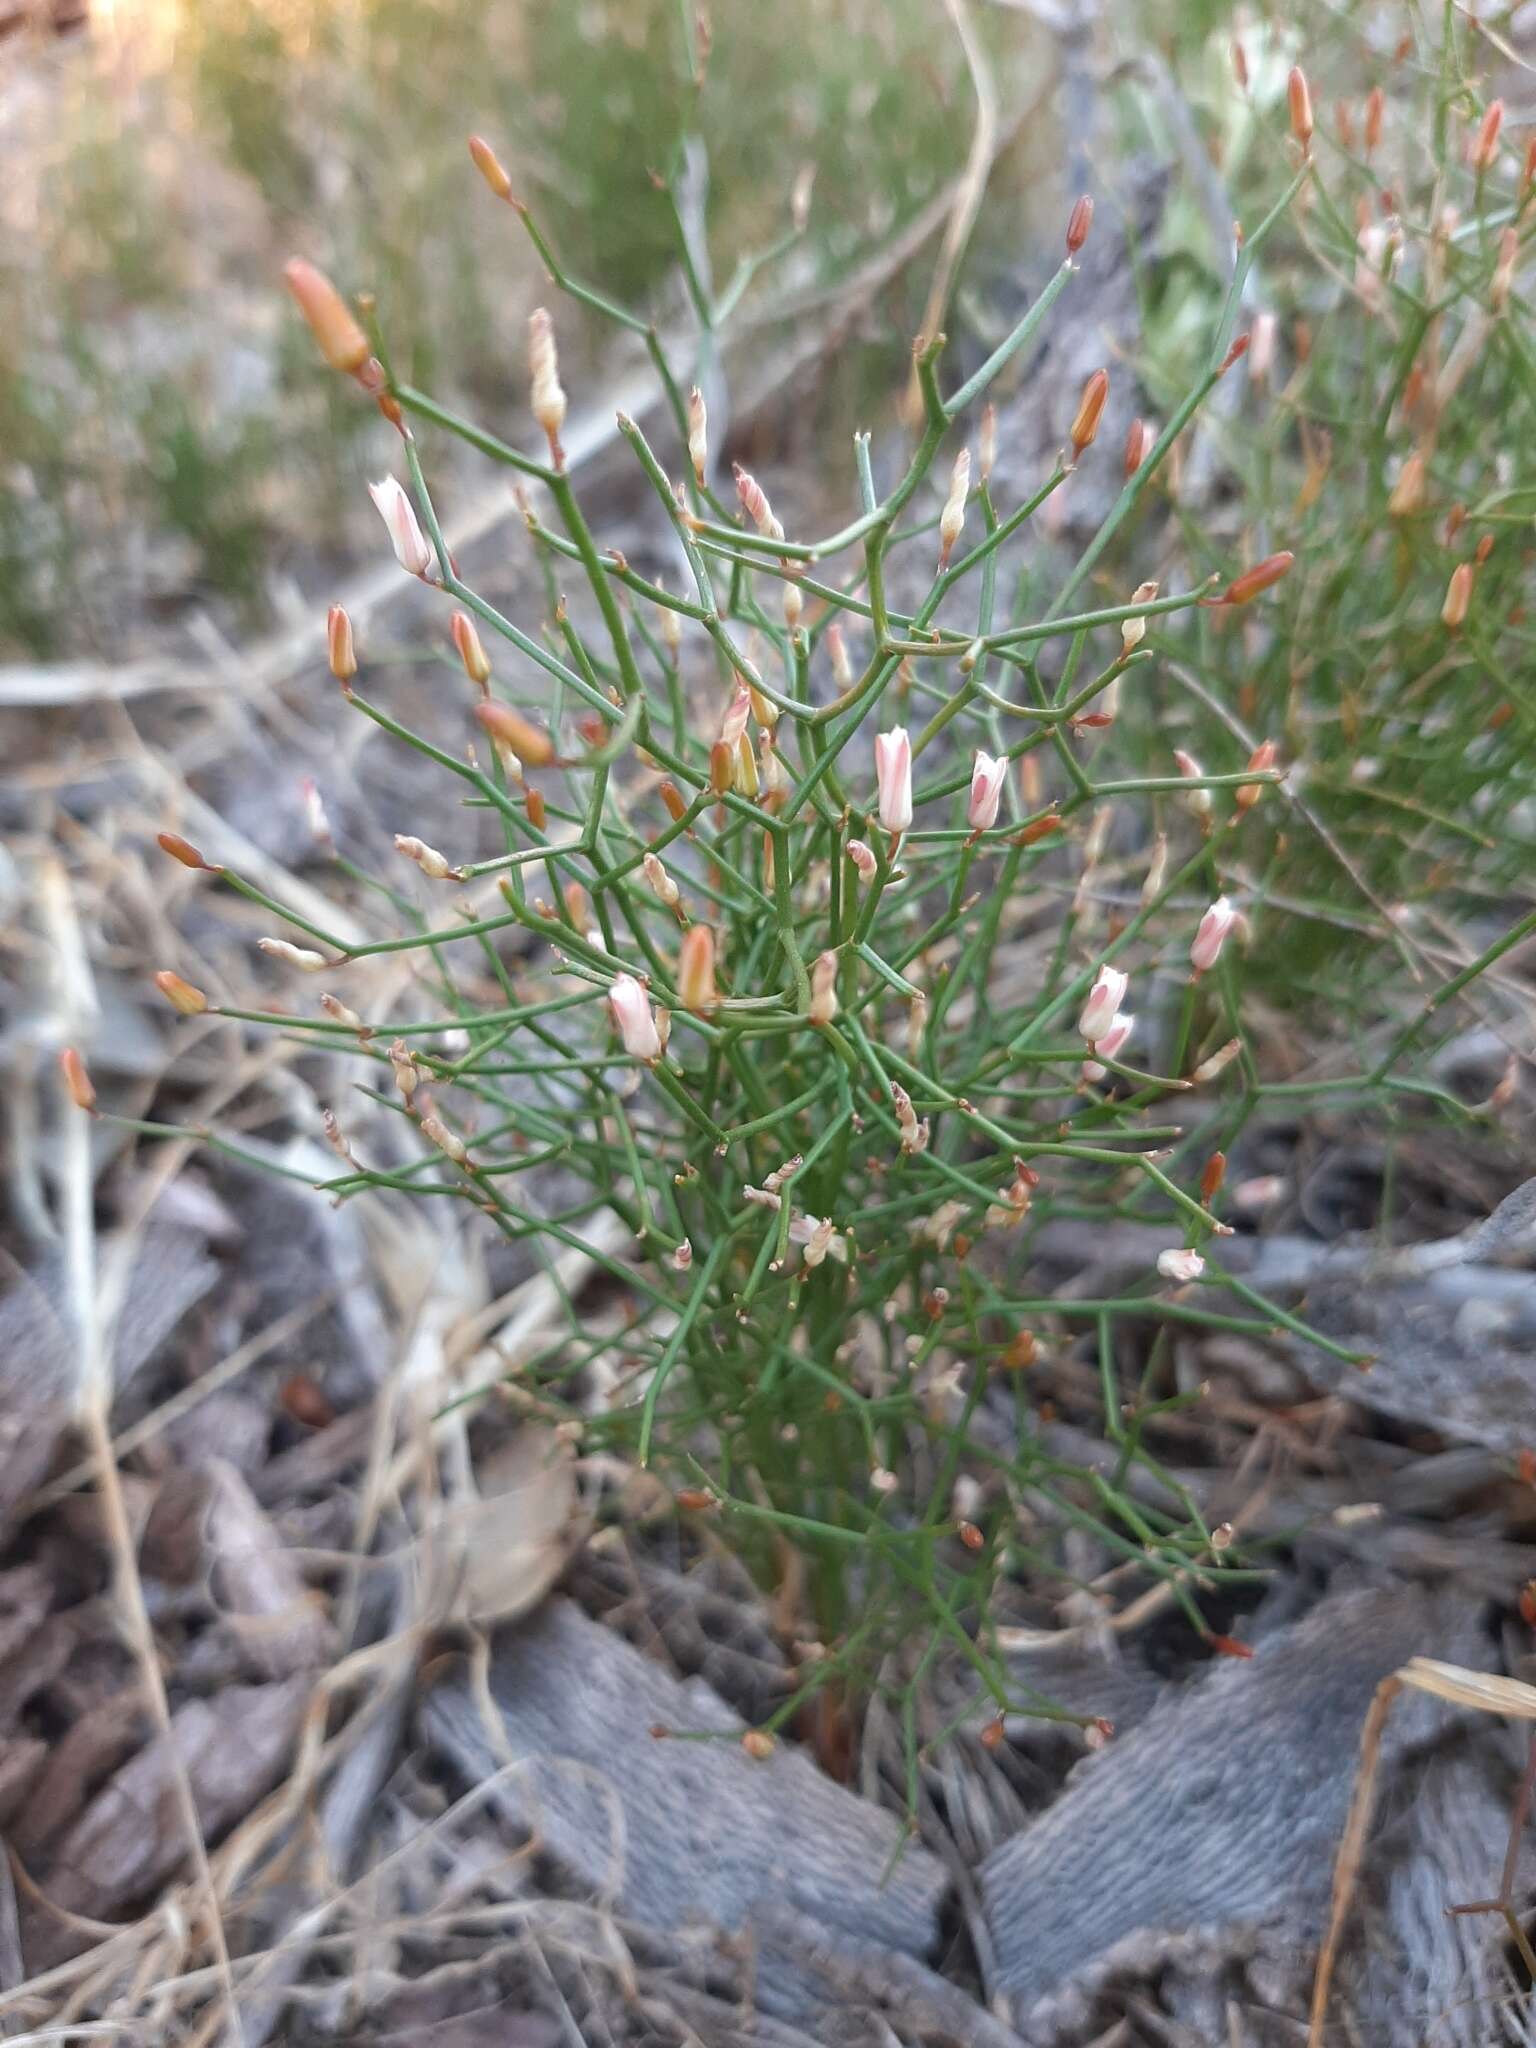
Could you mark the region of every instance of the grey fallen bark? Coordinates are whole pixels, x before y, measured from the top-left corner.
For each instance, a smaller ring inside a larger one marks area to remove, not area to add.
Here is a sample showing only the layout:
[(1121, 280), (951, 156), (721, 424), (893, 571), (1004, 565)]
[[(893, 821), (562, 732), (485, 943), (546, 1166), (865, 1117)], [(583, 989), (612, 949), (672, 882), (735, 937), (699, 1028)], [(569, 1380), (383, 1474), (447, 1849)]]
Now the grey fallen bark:
[[(1167, 1698), (1139, 1727), (1082, 1767), (1041, 1819), (993, 1852), (979, 1872), (983, 1903), (996, 1947), (997, 1986), (1012, 2000), (1016, 2024), (1050, 2023), (1048, 2003), (1089, 1990), (1109, 1969), (1190, 1944), (1236, 1942), (1279, 1920), (1307, 1940), (1319, 1925), (1355, 1773), (1360, 1727), (1377, 1684), (1410, 1656), (1423, 1652), (1471, 1662), (1464, 1603), (1429, 1600), (1419, 1588), (1337, 1594), (1302, 1621), (1266, 1640), (1252, 1660), (1219, 1663), (1202, 1681)], [(1389, 1762), (1436, 1722), (1415, 1703), (1390, 1718), (1383, 1754)]]
[[(828, 1781), (803, 1755), (782, 1747), (759, 1763), (739, 1747), (740, 1722), (702, 1681), (679, 1681), (571, 1603), (555, 1599), (526, 1624), (501, 1634), (490, 1671), (490, 1693), (502, 1718), (505, 1746), (492, 1740), (467, 1681), (460, 1677), (435, 1687), (421, 1709), (424, 1735), (464, 1778), (480, 1783), (511, 1759), (528, 1761), (526, 1771), (508, 1773), (494, 1805), (518, 1830), (531, 1832), (566, 1871), (598, 1892), (622, 1916), (661, 1930), (700, 1923), (758, 1935), (758, 2003), (789, 2016), (817, 2004), (815, 1977), (759, 1923), (759, 1908), (786, 1907), (814, 1921), (834, 1953), (841, 1939), (920, 1958), (935, 1941), (948, 1876), (935, 1856), (910, 1842), (883, 1883), (903, 1831), (895, 1818)], [(649, 1732), (655, 1724), (682, 1732), (710, 1731), (724, 1740), (664, 1740)]]

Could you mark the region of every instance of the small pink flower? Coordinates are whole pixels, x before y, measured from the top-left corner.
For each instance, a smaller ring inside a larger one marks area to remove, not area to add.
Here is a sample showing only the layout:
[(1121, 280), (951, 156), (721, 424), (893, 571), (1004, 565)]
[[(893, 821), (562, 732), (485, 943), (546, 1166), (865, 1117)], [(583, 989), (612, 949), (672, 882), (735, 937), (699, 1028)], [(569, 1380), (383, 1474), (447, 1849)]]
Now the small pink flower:
[(1237, 914), (1228, 899), (1224, 896), (1217, 899), (1203, 915), (1190, 951), (1191, 964), (1197, 974), (1214, 967), (1229, 933), (1237, 921)]
[(974, 760), (967, 815), (970, 826), (977, 832), (989, 831), (996, 823), (1008, 765), (1005, 757), (993, 757), (978, 749)]
[(1198, 1279), (1205, 1269), (1205, 1262), (1199, 1253), (1192, 1249), (1169, 1248), (1159, 1253), (1156, 1261), (1157, 1271), (1163, 1278), (1181, 1282), (1190, 1282)]
[(857, 839), (850, 839), (846, 851), (862, 880), (868, 882), (874, 879), (877, 871), (877, 861), (873, 851), (864, 841)]
[(898, 834), (906, 831), (912, 824), (912, 771), (910, 738), (906, 728), (898, 727), (876, 736), (875, 748), (879, 822), (887, 831)]
[(1078, 1032), (1089, 1044), (1095, 1044), (1108, 1034), (1115, 1021), (1128, 986), (1128, 975), (1104, 963), (1100, 968), (1078, 1019)]
[(646, 991), (640, 982), (632, 975), (621, 973), (615, 979), (609, 990), (610, 1007), (625, 1050), (632, 1057), (652, 1064), (661, 1057), (662, 1046)]
[(432, 552), (419, 524), (409, 497), (396, 478), (387, 477), (379, 482), (368, 484), (370, 496), (385, 522), (398, 562), (407, 572), (423, 578), (432, 566)]
[[(1115, 1016), (1106, 1032), (1094, 1045), (1093, 1051), (1104, 1059), (1113, 1059), (1128, 1040), (1134, 1028), (1135, 1018), (1132, 1013), (1122, 1012)], [(1107, 1070), (1097, 1058), (1084, 1061), (1081, 1074), (1085, 1081), (1097, 1083), (1105, 1079)]]
[(838, 1263), (847, 1264), (848, 1248), (845, 1237), (835, 1230), (829, 1219), (821, 1219), (808, 1215), (797, 1215), (792, 1218), (788, 1233), (790, 1241), (804, 1246), (804, 1257), (807, 1268), (816, 1269), (829, 1255)]

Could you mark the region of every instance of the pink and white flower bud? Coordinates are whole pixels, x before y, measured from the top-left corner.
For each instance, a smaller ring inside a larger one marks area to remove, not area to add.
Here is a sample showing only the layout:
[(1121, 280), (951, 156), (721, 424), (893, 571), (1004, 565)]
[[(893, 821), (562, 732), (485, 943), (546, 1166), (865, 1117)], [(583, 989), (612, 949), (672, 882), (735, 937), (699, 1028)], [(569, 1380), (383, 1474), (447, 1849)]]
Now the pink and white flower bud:
[[(1183, 801), (1194, 815), (1203, 819), (1209, 816), (1212, 810), (1212, 799), (1210, 791), (1204, 787), (1196, 786), (1190, 789)], [(1182, 777), (1198, 786), (1205, 772), (1194, 756), (1182, 750), (1174, 749), (1174, 760)]]
[(843, 631), (839, 624), (833, 623), (826, 628), (825, 642), (832, 669), (833, 679), (840, 694), (852, 688), (854, 680), (852, 668)]
[(660, 858), (653, 852), (646, 852), (642, 863), (647, 882), (660, 901), (669, 908), (676, 909), (680, 900), (680, 891), (678, 885), (670, 876)]
[(538, 308), (529, 318), (530, 409), (536, 421), (546, 434), (555, 466), (562, 467), (564, 458), (559, 439), (567, 411), (566, 395), (559, 381), (557, 353), (551, 318), (546, 309)]
[(962, 449), (957, 456), (953, 468), (947, 497), (941, 514), (939, 526), (941, 545), (939, 566), (943, 568), (948, 562), (952, 550), (962, 531), (970, 486), (971, 457), (968, 449)]
[(852, 861), (861, 879), (867, 883), (873, 880), (877, 872), (877, 861), (873, 851), (864, 841), (857, 839), (850, 839), (847, 845), (847, 855)]
[(396, 850), (414, 862), (429, 879), (439, 880), (456, 877), (456, 872), (444, 855), (415, 836), (396, 834), (394, 840)]
[(1158, 1254), (1156, 1264), (1158, 1273), (1164, 1278), (1180, 1282), (1190, 1282), (1199, 1278), (1205, 1269), (1205, 1261), (1196, 1250), (1181, 1248), (1169, 1248)]
[(420, 1128), (423, 1135), (457, 1165), (464, 1166), (468, 1160), (467, 1148), (462, 1140), (454, 1133), (434, 1114), (427, 1114), (420, 1119)]
[(1120, 1007), (1128, 988), (1128, 974), (1107, 964), (1101, 965), (1078, 1018), (1078, 1034), (1091, 1045), (1106, 1037), (1120, 1012)]
[(688, 434), (688, 451), (697, 482), (701, 489), (705, 486), (708, 461), (707, 422), (707, 411), (703, 393), (695, 386), (689, 393), (687, 412)]
[[(1145, 636), (1147, 626), (1145, 614), (1123, 620), (1121, 625), (1122, 643), (1122, 657), (1129, 655)], [(1155, 581), (1148, 581), (1139, 585), (1133, 593), (1130, 602), (1134, 604), (1150, 604), (1158, 594), (1159, 584)]]
[(660, 1058), (663, 1050), (646, 990), (634, 976), (621, 972), (611, 985), (608, 998), (613, 1018), (626, 1053), (647, 1063), (653, 1063)]
[(879, 821), (886, 831), (899, 834), (910, 828), (913, 816), (911, 747), (909, 734), (905, 728), (897, 727), (875, 737), (875, 750)]
[(996, 825), (1002, 792), (1006, 781), (1008, 766), (1007, 757), (993, 757), (979, 749), (975, 756), (968, 803), (967, 819), (974, 832), (988, 831)]
[(425, 578), (432, 566), (432, 552), (418, 521), (409, 497), (397, 479), (391, 476), (368, 486), (371, 497), (385, 523), (398, 563), (410, 574)]
[[(1135, 1018), (1132, 1013), (1120, 1012), (1115, 1017), (1101, 1039), (1094, 1043), (1094, 1052), (1105, 1060), (1114, 1059), (1134, 1031)], [(1083, 1061), (1082, 1076), (1085, 1081), (1097, 1083), (1106, 1078), (1107, 1070), (1098, 1058)]]
[(1190, 953), (1191, 964), (1197, 974), (1208, 970), (1216, 964), (1227, 937), (1237, 922), (1237, 913), (1228, 899), (1224, 895), (1210, 905), (1201, 920)]
[(729, 747), (734, 748), (744, 735), (752, 714), (751, 693), (744, 683), (738, 685), (723, 719), (720, 731), (720, 740)]
[(773, 513), (771, 505), (760, 485), (741, 465), (735, 464), (732, 469), (740, 502), (762, 537), (773, 540), (783, 540), (784, 534), (782, 526)]
[(837, 957), (834, 951), (824, 951), (814, 962), (811, 972), (811, 999), (808, 1012), (811, 1022), (820, 1025), (830, 1024), (838, 1013), (839, 1003), (836, 991)]
[(285, 940), (270, 938), (262, 938), (257, 941), (258, 948), (268, 955), (302, 972), (317, 972), (333, 964), (317, 951), (299, 947)]

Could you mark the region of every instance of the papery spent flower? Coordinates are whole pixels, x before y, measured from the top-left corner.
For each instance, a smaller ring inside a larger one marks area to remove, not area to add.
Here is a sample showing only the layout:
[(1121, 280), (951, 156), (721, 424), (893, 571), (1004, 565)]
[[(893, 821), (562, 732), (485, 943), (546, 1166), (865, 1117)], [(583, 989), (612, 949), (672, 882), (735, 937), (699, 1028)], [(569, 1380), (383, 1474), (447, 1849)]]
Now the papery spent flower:
[(369, 360), (371, 352), (367, 337), (337, 288), (316, 266), (301, 258), (293, 258), (284, 267), (284, 278), (328, 365), (345, 374), (356, 375)]
[(495, 196), (504, 201), (510, 201), (512, 197), (512, 186), (510, 178), (491, 145), (482, 137), (475, 135), (468, 139), (469, 153), (482, 178)]
[(974, 832), (984, 832), (993, 828), (997, 821), (1001, 797), (1007, 776), (1008, 764), (1006, 757), (994, 757), (978, 749), (974, 759), (967, 811), (968, 823)]
[(1213, 807), (1213, 799), (1209, 790), (1200, 785), (1205, 772), (1195, 757), (1183, 750), (1175, 749), (1173, 757), (1180, 774), (1193, 785), (1184, 797), (1184, 802), (1193, 814), (1201, 818), (1209, 817)]
[(696, 386), (690, 390), (687, 407), (688, 451), (697, 482), (701, 489), (705, 486), (708, 461), (707, 422), (706, 404), (701, 390)]
[(425, 1137), (457, 1165), (467, 1165), (468, 1155), (464, 1142), (455, 1134), (434, 1114), (428, 1114), (421, 1117), (419, 1128)]
[(739, 464), (733, 464), (733, 473), (740, 502), (762, 537), (781, 541), (784, 537), (783, 528), (775, 516), (766, 495), (754, 477)]
[(850, 839), (847, 844), (846, 852), (862, 880), (867, 883), (873, 880), (877, 872), (877, 860), (873, 851), (864, 841), (857, 839)]
[(1114, 1059), (1134, 1031), (1135, 1018), (1132, 1013), (1118, 1012), (1101, 1038), (1094, 1042), (1093, 1051), (1099, 1058), (1083, 1061), (1082, 1074), (1085, 1080), (1096, 1083), (1105, 1079), (1107, 1070), (1099, 1061)]
[(1181, 1282), (1191, 1282), (1199, 1278), (1205, 1269), (1205, 1261), (1196, 1250), (1181, 1248), (1169, 1248), (1159, 1253), (1156, 1262), (1157, 1271), (1163, 1278)]
[(838, 962), (836, 953), (829, 950), (819, 954), (811, 969), (811, 998), (807, 1014), (811, 1022), (818, 1025), (830, 1024), (838, 1014), (839, 1004), (836, 988)]
[(892, 1083), (892, 1099), (898, 1120), (900, 1149), (904, 1154), (915, 1155), (926, 1149), (930, 1138), (930, 1124), (928, 1119), (919, 1120), (909, 1094), (898, 1084)]
[(953, 548), (963, 529), (970, 486), (971, 457), (968, 449), (962, 448), (954, 463), (948, 493), (939, 522), (941, 545), (939, 564), (941, 569), (947, 565)]
[(421, 1080), (421, 1072), (404, 1040), (397, 1038), (390, 1044), (387, 1054), (397, 1088), (403, 1100), (409, 1103)]
[(492, 669), (474, 622), (467, 613), (460, 611), (455, 613), (451, 623), (451, 637), (467, 677), (473, 683), (483, 689), (491, 679)]
[(558, 361), (552, 321), (547, 309), (539, 308), (529, 318), (530, 411), (548, 439), (552, 461), (556, 469), (564, 468), (564, 455), (559, 438), (566, 417), (567, 401), (558, 376)]
[[(1145, 614), (1125, 619), (1121, 622), (1122, 656), (1129, 655), (1145, 636), (1147, 627)], [(1146, 581), (1137, 586), (1129, 602), (1134, 605), (1150, 604), (1158, 595), (1159, 585), (1156, 581)]]
[(432, 551), (420, 526), (410, 499), (398, 480), (391, 476), (368, 486), (370, 495), (386, 525), (397, 560), (408, 573), (424, 579), (432, 567)]
[(1078, 1034), (1090, 1044), (1094, 1044), (1108, 1033), (1119, 1011), (1128, 987), (1128, 975), (1106, 963), (1101, 965), (1078, 1018)]
[(317, 972), (333, 964), (320, 953), (309, 948), (302, 948), (282, 939), (263, 937), (257, 941), (258, 948), (269, 956), (302, 972)]
[(652, 1064), (660, 1058), (663, 1050), (646, 990), (634, 976), (621, 972), (610, 986), (608, 999), (615, 1024), (627, 1055)]
[(835, 1230), (830, 1220), (798, 1215), (791, 1220), (788, 1233), (790, 1241), (804, 1246), (804, 1263), (809, 1270), (818, 1267), (830, 1256), (838, 1263), (847, 1264), (848, 1248), (845, 1237)]
[(1309, 152), (1314, 129), (1312, 101), (1308, 81), (1300, 67), (1292, 67), (1287, 84), (1289, 115), (1293, 135), (1304, 152)]
[(684, 1006), (696, 1015), (706, 1014), (718, 1004), (719, 998), (716, 980), (716, 943), (713, 927), (695, 922), (685, 933), (680, 947), (676, 981), (678, 995)]
[(738, 683), (722, 721), (719, 737), (724, 744), (734, 748), (745, 733), (752, 714), (751, 694), (745, 683)]
[(1237, 913), (1227, 897), (1222, 896), (1212, 903), (1201, 918), (1190, 952), (1191, 965), (1197, 974), (1208, 970), (1216, 964), (1227, 937), (1237, 922)]
[[(1250, 772), (1263, 773), (1273, 769), (1278, 759), (1279, 750), (1277, 741), (1266, 738), (1251, 754), (1247, 765)], [(1235, 792), (1235, 803), (1238, 811), (1245, 811), (1256, 805), (1263, 793), (1264, 785), (1256, 783), (1239, 786)]]
[(83, 1058), (75, 1047), (65, 1047), (58, 1055), (59, 1065), (66, 1089), (76, 1107), (88, 1112), (93, 1111), (96, 1105), (96, 1091)]
[(332, 994), (326, 993), (319, 996), (319, 1007), (332, 1020), (357, 1033), (360, 1038), (365, 1040), (373, 1036), (373, 1032), (360, 1015)]
[(475, 717), (497, 745), (509, 750), (522, 764), (532, 767), (547, 766), (554, 758), (554, 744), (549, 733), (500, 700), (489, 700), (475, 705)]
[(461, 877), (443, 854), (413, 835), (395, 834), (394, 841), (396, 850), (414, 862), (429, 879), (438, 880)]
[(1440, 613), (1441, 621), (1448, 630), (1455, 631), (1464, 623), (1469, 611), (1473, 591), (1475, 572), (1472, 563), (1463, 562), (1454, 569), (1450, 578)]
[(911, 747), (909, 734), (904, 727), (896, 727), (874, 738), (879, 822), (886, 831), (899, 834), (910, 828), (913, 816)]
[(1426, 475), (1424, 455), (1416, 448), (1405, 458), (1388, 500), (1388, 514), (1394, 518), (1404, 518), (1416, 515), (1423, 509), (1426, 499)]
[(1100, 367), (1086, 379), (1070, 431), (1074, 463), (1078, 460), (1095, 439), (1108, 396), (1109, 380), (1107, 371)]
[(184, 1016), (192, 1016), (205, 1013), (210, 1005), (206, 993), (171, 970), (160, 970), (153, 977), (156, 987), (178, 1013)]
[(327, 618), (327, 634), (329, 667), (333, 676), (345, 685), (357, 674), (357, 663), (352, 625), (347, 611), (340, 604), (329, 607)]
[(676, 909), (680, 900), (680, 891), (677, 883), (670, 876), (660, 858), (653, 852), (647, 851), (642, 863), (647, 882), (660, 901), (669, 908)]

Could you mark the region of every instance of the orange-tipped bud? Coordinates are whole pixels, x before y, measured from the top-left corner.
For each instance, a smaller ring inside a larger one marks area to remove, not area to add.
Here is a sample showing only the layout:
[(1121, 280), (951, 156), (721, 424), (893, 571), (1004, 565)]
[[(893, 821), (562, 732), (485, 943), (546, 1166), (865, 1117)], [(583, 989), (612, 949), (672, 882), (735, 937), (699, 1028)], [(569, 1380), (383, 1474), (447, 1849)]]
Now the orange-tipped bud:
[(1369, 156), (1380, 143), (1384, 115), (1385, 98), (1383, 89), (1378, 85), (1372, 89), (1367, 99), (1364, 129), (1365, 152)]
[(687, 813), (687, 804), (681, 793), (671, 781), (667, 780), (660, 784), (659, 793), (664, 805), (674, 822), (681, 823)]
[(536, 831), (543, 831), (546, 823), (547, 812), (545, 799), (542, 792), (538, 788), (530, 786), (526, 789), (524, 798), (525, 810), (530, 826)]
[(1216, 602), (1234, 606), (1245, 604), (1278, 583), (1290, 572), (1295, 556), (1289, 551), (1281, 551), (1269, 557), (1234, 579)]
[(1388, 513), (1392, 518), (1399, 519), (1415, 516), (1423, 510), (1426, 499), (1426, 475), (1424, 458), (1420, 450), (1413, 450), (1405, 459), (1388, 500)]
[(1493, 534), (1486, 534), (1479, 538), (1474, 551), (1474, 561), (1479, 567), (1486, 563), (1492, 554), (1495, 544), (1495, 540)]
[(370, 359), (368, 339), (338, 290), (318, 268), (301, 258), (293, 258), (284, 266), (284, 279), (329, 366), (341, 372), (355, 376)]
[(1455, 568), (1450, 578), (1440, 614), (1443, 625), (1450, 631), (1457, 631), (1466, 621), (1473, 591), (1475, 572), (1472, 563), (1463, 562)]
[(554, 745), (548, 732), (530, 721), (512, 707), (499, 700), (488, 700), (475, 705), (475, 717), (496, 744), (516, 756), (522, 764), (533, 767), (547, 766), (554, 758)]
[(345, 608), (339, 605), (329, 607), (327, 618), (327, 635), (329, 667), (333, 676), (344, 684), (349, 683), (356, 674), (358, 669), (352, 624)]
[(1497, 155), (1500, 132), (1504, 115), (1503, 101), (1495, 99), (1489, 106), (1484, 116), (1471, 152), (1471, 165), (1480, 177), (1492, 168)]
[[(1278, 759), (1278, 743), (1272, 739), (1265, 739), (1252, 753), (1247, 765), (1250, 772), (1265, 773), (1273, 769)], [(1238, 810), (1243, 811), (1249, 809), (1258, 802), (1263, 792), (1264, 785), (1256, 783), (1239, 786), (1235, 792), (1235, 803)]]
[(1058, 814), (1050, 813), (1033, 821), (1024, 827), (1016, 837), (1014, 843), (1020, 846), (1033, 845), (1063, 829), (1063, 820)]
[(1304, 73), (1298, 65), (1290, 71), (1287, 84), (1288, 107), (1292, 132), (1303, 152), (1309, 152), (1314, 129), (1313, 109), (1309, 86)]
[(688, 451), (697, 482), (701, 489), (705, 487), (708, 463), (707, 410), (703, 394), (697, 386), (690, 390), (687, 412), (688, 432)]
[(482, 137), (476, 135), (469, 138), (468, 147), (471, 158), (484, 181), (496, 197), (504, 201), (512, 200), (512, 187), (510, 178), (490, 144)]
[(548, 311), (539, 307), (529, 318), (530, 407), (534, 418), (549, 440), (552, 461), (557, 468), (563, 467), (564, 457), (558, 438), (566, 416), (567, 400), (558, 375), (558, 361), (552, 322)]
[(472, 619), (465, 612), (455, 612), (451, 625), (451, 637), (468, 679), (482, 689), (488, 684), (492, 672), (491, 665)]
[(710, 747), (709, 776), (710, 786), (716, 795), (722, 796), (732, 790), (734, 778), (735, 747), (724, 740), (718, 740)]
[(680, 947), (677, 975), (677, 991), (683, 1006), (695, 1014), (702, 1015), (715, 1008), (719, 1000), (716, 978), (716, 943), (713, 928), (707, 924), (695, 923), (685, 933)]
[(1069, 256), (1075, 256), (1083, 247), (1091, 230), (1094, 214), (1094, 201), (1090, 195), (1082, 195), (1073, 204), (1069, 217), (1066, 234), (1066, 249)]
[(755, 1760), (764, 1761), (774, 1753), (775, 1745), (773, 1736), (765, 1731), (753, 1728), (746, 1731), (741, 1738), (741, 1746), (746, 1753)]
[(77, 1107), (88, 1112), (94, 1111), (96, 1104), (96, 1092), (83, 1059), (77, 1050), (71, 1047), (62, 1049), (58, 1055), (60, 1068), (68, 1093)]
[(1074, 461), (1078, 460), (1095, 439), (1108, 395), (1109, 381), (1107, 370), (1101, 368), (1094, 371), (1085, 382), (1077, 411), (1072, 422), (1070, 432)]
[(157, 834), (157, 842), (163, 851), (189, 869), (217, 874), (220, 870), (208, 862), (198, 848), (179, 834), (164, 831)]
[(205, 1013), (209, 1006), (208, 998), (204, 992), (170, 970), (161, 970), (153, 976), (156, 987), (179, 1014), (189, 1017)]

